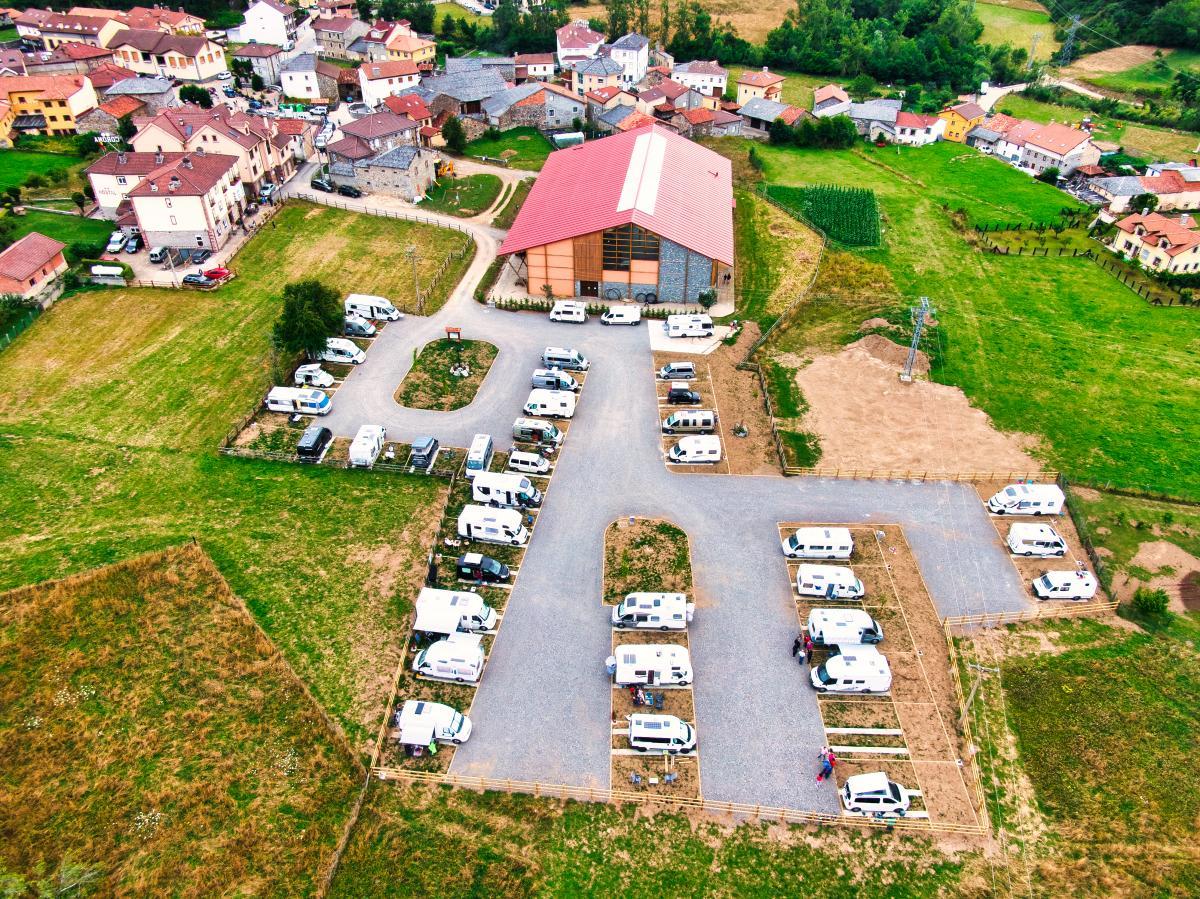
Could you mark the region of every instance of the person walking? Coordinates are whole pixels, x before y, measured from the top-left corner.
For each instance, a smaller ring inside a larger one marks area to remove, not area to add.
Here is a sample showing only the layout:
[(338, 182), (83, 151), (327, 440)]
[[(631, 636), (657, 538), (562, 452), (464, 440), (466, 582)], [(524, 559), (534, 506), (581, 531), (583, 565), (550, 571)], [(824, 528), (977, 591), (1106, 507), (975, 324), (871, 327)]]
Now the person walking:
[(815, 646), (810, 636), (806, 633), (803, 636), (803, 647), (806, 661), (811, 662), (812, 657)]
[(793, 657), (797, 657), (799, 655), (807, 640), (807, 635), (801, 634), (796, 637), (793, 643), (791, 653)]

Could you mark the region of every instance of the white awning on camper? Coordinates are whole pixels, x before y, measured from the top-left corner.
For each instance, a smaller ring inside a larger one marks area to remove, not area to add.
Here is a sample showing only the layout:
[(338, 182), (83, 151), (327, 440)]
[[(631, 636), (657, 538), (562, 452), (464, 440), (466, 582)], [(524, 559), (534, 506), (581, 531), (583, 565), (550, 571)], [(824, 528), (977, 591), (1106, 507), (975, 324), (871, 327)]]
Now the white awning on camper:
[(433, 742), (434, 736), (433, 725), (417, 721), (410, 721), (402, 723), (400, 733), (399, 742), (403, 744), (426, 746)]
[(449, 635), (455, 634), (462, 617), (462, 609), (450, 604), (419, 603), (418, 602), (414, 630), (430, 633)]

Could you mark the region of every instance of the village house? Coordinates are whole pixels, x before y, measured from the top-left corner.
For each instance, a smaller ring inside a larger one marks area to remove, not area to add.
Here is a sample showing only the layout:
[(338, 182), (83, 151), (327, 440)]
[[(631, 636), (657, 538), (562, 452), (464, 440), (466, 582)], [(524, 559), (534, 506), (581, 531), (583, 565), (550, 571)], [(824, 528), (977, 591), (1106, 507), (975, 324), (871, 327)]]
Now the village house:
[(232, 53), (233, 59), (248, 61), (251, 67), (251, 72), (261, 77), (265, 85), (279, 85), (281, 81), (281, 69), (284, 57), (281, 47), (268, 44), (248, 44), (239, 48)]
[(52, 14), (41, 19), (38, 28), (42, 45), (45, 50), (52, 50), (62, 44), (76, 42), (98, 47), (109, 47), (114, 36), (129, 27), (124, 23), (110, 18), (64, 14)]
[(647, 38), (635, 32), (631, 32), (619, 38), (602, 50), (613, 61), (623, 68), (618, 81), (622, 87), (629, 88), (638, 83), (645, 77), (648, 66), (648, 54), (649, 42)]
[(1184, 214), (1174, 220), (1156, 212), (1132, 214), (1116, 222), (1117, 231), (1109, 246), (1125, 258), (1136, 260), (1148, 269), (1176, 274), (1190, 273), (1200, 271), (1200, 235), (1191, 216)]
[(607, 133), (621, 133), (637, 129), (647, 125), (662, 124), (653, 116), (640, 111), (636, 106), (617, 105), (595, 116), (593, 123), (600, 131)]
[(277, 129), (271, 140), (274, 147), (283, 155), (290, 154), (292, 159), (299, 163), (315, 157), (315, 139), (318, 126), (311, 122), (294, 118), (277, 118), (275, 121)]
[[(352, 0), (317, 0), (318, 18), (323, 19), (352, 17), (356, 11), (356, 3)], [(312, 6), (311, 2), (300, 4), (306, 6)]]
[(368, 159), (399, 146), (415, 146), (419, 144), (419, 124), (411, 118), (385, 110), (350, 122), (342, 126), (343, 137), (327, 145), (325, 149), (331, 162), (354, 163)]
[(946, 140), (962, 143), (966, 143), (967, 135), (972, 129), (981, 124), (986, 116), (985, 110), (974, 102), (963, 102), (943, 110), (938, 116), (946, 121), (944, 136)]
[(114, 36), (107, 46), (114, 51), (118, 64), (140, 74), (173, 78), (185, 81), (209, 81), (227, 70), (223, 47), (203, 37), (183, 36), (155, 30), (127, 29)]
[(493, 71), (506, 81), (513, 81), (515, 77), (515, 70), (516, 66), (514, 57), (456, 57), (446, 56), (444, 64), (444, 73), (449, 74), (457, 74), (481, 71), (485, 69)]
[(200, 151), (164, 163), (145, 175), (141, 182), (129, 192), (129, 198), (138, 226), (147, 245), (186, 248), (203, 248), (215, 251), (225, 245), (243, 214), (246, 199), (238, 177), (238, 159), (231, 156), (205, 153)]
[(0, 145), (11, 146), (10, 132), (49, 135), (72, 134), (77, 132), (76, 119), (97, 106), (98, 99), (92, 85), (84, 75), (65, 76), (14, 76), (0, 77), (0, 101), (6, 102), (10, 108), (11, 120), (8, 130), (0, 130)]
[(670, 71), (671, 80), (692, 89), (705, 96), (721, 98), (727, 89), (728, 72), (714, 60), (710, 61), (695, 61), (676, 64)]
[(423, 128), (433, 125), (433, 114), (423, 99), (415, 93), (410, 92), (405, 94), (385, 98), (383, 104), (387, 110), (399, 116), (406, 116), (414, 121)]
[(127, 24), (130, 28), (143, 29), (154, 29), (180, 35), (203, 35), (205, 31), (204, 19), (187, 12), (181, 8), (173, 9), (159, 5), (151, 7), (134, 7), (124, 14), (117, 13), (117, 18)]
[(278, 0), (255, 0), (248, 7), (244, 15), (245, 20), (239, 31), (239, 36), (242, 41), (249, 43), (268, 44), (288, 48), (294, 46), (297, 38), (298, 24), (297, 9)]
[(946, 121), (937, 116), (918, 114), (899, 110), (896, 117), (894, 134), (892, 138), (894, 142), (914, 146), (923, 146), (935, 142), (941, 138), (944, 132)]
[[(11, 23), (16, 29), (18, 37), (24, 47), (44, 49), (41, 33), (41, 28), (43, 23), (59, 14), (52, 10), (35, 8), (28, 8), (23, 12), (10, 17)], [(94, 45), (99, 43), (96, 41), (91, 41)]]
[(740, 115), (720, 109), (714, 110), (705, 106), (689, 109), (677, 110), (668, 120), (670, 125), (681, 134), (693, 139), (708, 136), (742, 136), (743, 121)]
[(785, 80), (782, 76), (770, 73), (767, 67), (763, 67), (760, 71), (748, 71), (739, 76), (737, 82), (737, 102), (739, 106), (743, 106), (751, 100), (756, 98), (778, 103), (782, 102), (782, 91)]
[(747, 137), (764, 138), (768, 136), (772, 123), (777, 120), (782, 120), (785, 124), (792, 126), (803, 117), (808, 114), (806, 110), (779, 102), (755, 97), (741, 107), (738, 114), (742, 122), (742, 134)]
[(1100, 151), (1091, 141), (1088, 133), (1063, 124), (1052, 123), (1037, 129), (1026, 138), (1024, 152), (1021, 157), (1021, 165), (1038, 173), (1052, 167), (1058, 168), (1060, 175), (1068, 176), (1079, 167), (1098, 164), (1101, 155)]
[(847, 115), (853, 121), (860, 136), (872, 141), (883, 139), (894, 140), (896, 125), (901, 109), (902, 100), (872, 99), (861, 103), (852, 103)]
[(436, 58), (436, 44), (432, 41), (419, 37), (408, 29), (403, 30), (398, 25), (396, 30), (388, 40), (386, 46), (388, 59), (409, 61), (416, 65), (422, 72), (429, 72), (433, 70)]
[(119, 119), (125, 116), (141, 115), (147, 112), (146, 102), (136, 97), (127, 95), (115, 97), (102, 103), (94, 109), (80, 116), (76, 120), (78, 133), (95, 133), (110, 139), (117, 137)]
[(303, 53), (297, 55), (283, 64), (281, 68), (281, 82), (284, 96), (290, 99), (299, 99), (311, 101), (334, 100), (338, 97), (338, 77), (341, 70), (335, 64), (319, 60), (315, 54)]
[(331, 164), (330, 175), (336, 184), (350, 184), (370, 193), (394, 196), (413, 203), (424, 197), (428, 188), (435, 180), (438, 154), (434, 151), (415, 146), (401, 145), (385, 151), (375, 156), (352, 163), (342, 162)]
[(398, 25), (380, 20), (370, 27), (366, 33), (352, 42), (347, 49), (347, 58), (355, 60), (373, 61), (388, 59), (387, 44), (388, 39)]
[(362, 101), (372, 107), (377, 107), (386, 97), (396, 95), (417, 85), (420, 80), (420, 72), (415, 64), (407, 60), (380, 60), (382, 61), (362, 63), (357, 71)]
[[(114, 63), (104, 63), (87, 72), (88, 79), (92, 84), (97, 93), (105, 92), (106, 96), (108, 91), (119, 82), (138, 78), (137, 74)], [(150, 104), (152, 99), (144, 98)]]
[(85, 171), (94, 193), (99, 213), (103, 218), (116, 221), (120, 213), (120, 207), (127, 201), (129, 192), (139, 184), (151, 172), (169, 162), (175, 162), (187, 154), (183, 152), (134, 152), (117, 151), (108, 153), (91, 163)]
[(68, 267), (63, 252), (65, 244), (36, 232), (31, 232), (18, 240), (0, 254), (0, 294), (14, 295), (26, 300), (34, 299), (51, 287), (53, 283)]
[(489, 126), (503, 131), (522, 126), (534, 127), (544, 131), (571, 129), (576, 119), (582, 120), (586, 113), (584, 101), (562, 88), (542, 82), (527, 82), (495, 94), (483, 101), (482, 112)]
[(518, 54), (513, 58), (514, 66), (514, 80), (519, 83), (529, 80), (547, 81), (554, 76), (556, 69), (554, 53), (536, 53), (534, 54)]
[[(462, 117), (482, 115), (482, 102), (489, 97), (506, 90), (508, 86), (502, 77), (493, 70), (486, 69), (476, 72), (466, 72), (425, 78), (421, 85), (422, 92), (433, 99), (426, 99), (427, 104), (436, 116), (441, 113)], [(465, 118), (463, 124), (467, 128), (469, 137), (476, 137), (485, 129), (483, 124)]]
[(572, 89), (581, 99), (586, 93), (605, 87), (622, 87), (620, 79), (623, 72), (621, 65), (606, 57), (598, 57), (577, 62), (571, 71), (572, 81)]
[(101, 67), (112, 64), (113, 54), (111, 50), (77, 42), (62, 43), (52, 51), (40, 50), (33, 52), (24, 52), (18, 49), (0, 49), (0, 75), (59, 75), (88, 74)]
[(136, 76), (132, 78), (124, 78), (114, 83), (104, 91), (105, 100), (111, 100), (121, 97), (132, 97), (146, 104), (148, 114), (153, 114), (163, 109), (178, 105), (177, 98), (170, 82), (165, 78)]
[(829, 117), (849, 113), (852, 103), (851, 99), (847, 92), (839, 85), (831, 83), (815, 89), (814, 93), (812, 115), (817, 118)]
[(371, 28), (365, 23), (355, 18), (340, 17), (336, 18), (319, 18), (312, 23), (314, 34), (322, 56), (338, 59), (351, 59), (350, 47), (357, 40), (365, 35)]
[(605, 39), (604, 35), (591, 29), (586, 21), (578, 20), (558, 28), (556, 32), (556, 54), (560, 68), (567, 69), (584, 60), (596, 58)]
[(600, 114), (610, 110), (617, 106), (637, 107), (637, 96), (616, 86), (610, 86), (586, 93), (584, 98), (586, 102), (588, 120), (593, 122)]

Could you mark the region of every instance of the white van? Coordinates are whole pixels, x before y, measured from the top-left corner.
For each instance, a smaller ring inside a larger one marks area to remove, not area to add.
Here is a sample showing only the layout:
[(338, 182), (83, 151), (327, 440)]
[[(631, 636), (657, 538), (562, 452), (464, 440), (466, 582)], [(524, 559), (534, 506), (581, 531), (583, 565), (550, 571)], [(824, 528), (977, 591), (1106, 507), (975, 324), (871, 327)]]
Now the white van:
[(154, 246), (149, 252), (148, 258), (150, 263), (155, 264), (161, 264), (166, 262), (168, 257), (168, 248), (161, 246)]
[(604, 325), (630, 325), (635, 326), (641, 323), (641, 308), (637, 306), (625, 306), (621, 307), (611, 307), (602, 314), (600, 322)]
[(1061, 514), (1065, 498), (1062, 490), (1055, 484), (1013, 484), (1005, 487), (990, 498), (987, 504), (988, 511), (998, 515), (1009, 514), (1034, 515), (1038, 516), (1046, 514), (1056, 515)]
[(664, 328), (668, 337), (711, 337), (714, 332), (714, 326), (711, 317), (706, 314), (675, 314), (668, 316), (664, 324)]
[(473, 683), (478, 681), (484, 664), (484, 652), (481, 635), (458, 632), (423, 649), (416, 655), (412, 668), (417, 674), (439, 679)]
[(688, 650), (684, 647), (672, 644), (631, 644), (617, 647), (615, 651), (616, 668), (614, 678), (617, 686), (644, 685), (671, 685), (686, 686), (692, 682), (692, 670)]
[(554, 391), (542, 389), (534, 389), (529, 394), (523, 410), (528, 415), (537, 415), (551, 418), (570, 419), (575, 414), (576, 398), (574, 394), (566, 391)]
[(460, 514), (458, 520), (458, 535), (474, 541), (519, 546), (526, 544), (529, 538), (529, 532), (524, 525), (522, 513), (511, 509), (493, 509), (485, 506), (467, 505)]
[(480, 471), (472, 481), (472, 499), (476, 502), (492, 506), (523, 509), (541, 506), (543, 498), (541, 491), (526, 477), (518, 474)]
[(362, 425), (359, 429), (349, 448), (349, 466), (354, 467), (372, 468), (383, 449), (386, 438), (386, 430), (383, 426), (369, 425)]
[(427, 746), (434, 741), (456, 745), (466, 742), (471, 734), (472, 726), (470, 719), (451, 707), (444, 704), (420, 700), (406, 700), (396, 716), (396, 724), (399, 732), (398, 739), (401, 744)]
[(271, 411), (309, 415), (326, 415), (332, 410), (331, 398), (321, 390), (286, 387), (272, 387), (265, 400), (266, 408)]
[(306, 386), (323, 388), (332, 386), (335, 382), (333, 375), (323, 370), (319, 363), (308, 363), (298, 367), (294, 374), (294, 382), (296, 386)]
[(875, 816), (895, 815), (904, 816), (910, 805), (910, 793), (902, 786), (889, 780), (885, 772), (872, 772), (849, 776), (840, 792), (844, 809), (850, 813)]
[(1052, 526), (1028, 523), (1014, 523), (1010, 528), (1007, 540), (1007, 544), (1012, 554), (1016, 555), (1046, 557), (1061, 557), (1065, 555), (1067, 548), (1064, 540)]
[(326, 349), (317, 356), (318, 360), (333, 363), (352, 364), (357, 365), (365, 361), (365, 352), (352, 341), (346, 338), (331, 337), (326, 340)]
[(672, 361), (661, 367), (657, 374), (658, 380), (694, 380), (697, 376), (697, 370), (694, 362), (686, 361)]
[(494, 629), (498, 621), (497, 613), (475, 592), (423, 588), (417, 598), (414, 630), (425, 633), (447, 635), (460, 631), (469, 632), (486, 632)]
[(542, 362), (544, 368), (558, 368), (571, 371), (587, 371), (590, 367), (590, 361), (575, 349), (548, 346), (543, 349)]
[(346, 316), (356, 315), (364, 319), (373, 320), (393, 321), (400, 319), (402, 315), (392, 302), (382, 297), (363, 294), (350, 294), (344, 302), (344, 311)]
[(508, 461), (508, 469), (530, 475), (548, 475), (550, 468), (550, 461), (540, 454), (518, 451), (510, 453)]
[(531, 380), (531, 387), (552, 390), (561, 390), (579, 394), (583, 386), (574, 378), (565, 372), (554, 369), (534, 369)]
[(344, 317), (344, 324), (343, 329), (345, 333), (352, 336), (365, 337), (374, 337), (377, 333), (377, 328), (373, 322), (354, 314), (346, 314)]
[(487, 434), (476, 434), (473, 438), (466, 458), (465, 469), (465, 477), (472, 480), (478, 473), (487, 471), (492, 460), (494, 448), (491, 436)]
[(696, 745), (695, 728), (673, 715), (634, 714), (628, 717), (629, 725), (629, 741), (631, 748), (642, 752), (651, 751), (656, 752), (683, 753), (692, 751)]
[(687, 601), (687, 597), (681, 593), (634, 592), (629, 594), (613, 608), (611, 619), (613, 627), (619, 629), (632, 628), (637, 629), (684, 630), (693, 617), (695, 605)]
[(803, 596), (818, 596), (830, 599), (857, 599), (863, 597), (866, 592), (863, 583), (849, 567), (803, 564), (798, 567), (796, 578), (797, 592)]
[(517, 418), (514, 423), (512, 434), (514, 440), (521, 442), (547, 444), (557, 447), (563, 442), (563, 434), (553, 423), (530, 418)]
[(815, 645), (875, 644), (882, 642), (884, 635), (882, 626), (866, 612), (860, 609), (831, 609), (818, 608), (810, 610), (806, 625), (806, 630)]
[(549, 315), (550, 321), (574, 323), (585, 323), (588, 319), (586, 306), (583, 302), (562, 300), (555, 302)]
[(714, 464), (720, 462), (722, 457), (720, 437), (715, 436), (687, 436), (680, 439), (669, 451), (667, 455), (668, 461), (677, 464)]
[(843, 527), (826, 528), (814, 527), (798, 528), (792, 536), (783, 539), (782, 544), (784, 555), (790, 558), (842, 559), (849, 559), (853, 551), (853, 540), (848, 529)]
[(1097, 578), (1085, 568), (1073, 571), (1049, 571), (1033, 581), (1033, 591), (1039, 599), (1054, 599), (1078, 601), (1085, 601), (1094, 597), (1098, 588)]
[(712, 410), (689, 409), (673, 412), (663, 421), (661, 427), (662, 433), (669, 435), (680, 433), (712, 434), (716, 427), (717, 421), (717, 413)]
[(892, 678), (887, 659), (873, 646), (857, 644), (838, 645), (838, 653), (823, 663), (812, 667), (810, 674), (812, 685), (818, 692), (865, 693), (882, 693), (890, 690)]

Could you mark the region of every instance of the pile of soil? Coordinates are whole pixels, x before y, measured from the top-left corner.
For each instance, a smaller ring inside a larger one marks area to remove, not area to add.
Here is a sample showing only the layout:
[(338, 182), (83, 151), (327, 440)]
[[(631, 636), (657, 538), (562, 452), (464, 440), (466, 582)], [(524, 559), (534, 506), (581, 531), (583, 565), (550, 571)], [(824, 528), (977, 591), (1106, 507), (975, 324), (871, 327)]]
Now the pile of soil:
[(858, 330), (862, 332), (878, 329), (898, 330), (899, 326), (889, 322), (888, 320), (880, 317), (866, 319), (860, 326)]
[[(907, 360), (908, 349), (879, 334), (869, 334), (849, 345), (846, 349), (857, 349), (861, 350), (877, 360), (897, 369), (901, 369)], [(924, 352), (918, 351), (914, 360), (913, 373), (919, 375), (928, 374), (930, 367), (928, 358)]]

